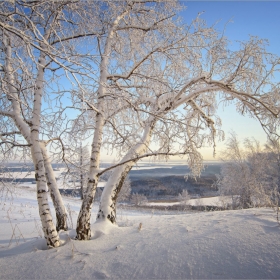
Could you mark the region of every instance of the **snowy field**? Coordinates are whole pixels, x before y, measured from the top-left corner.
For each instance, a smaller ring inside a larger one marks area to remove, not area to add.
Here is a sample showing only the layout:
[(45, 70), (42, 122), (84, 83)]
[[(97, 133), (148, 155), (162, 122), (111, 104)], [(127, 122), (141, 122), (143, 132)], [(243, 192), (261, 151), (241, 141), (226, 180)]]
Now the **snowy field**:
[[(219, 197), (215, 196), (217, 197), (208, 197), (204, 198), (190, 199), (185, 202), (186, 205), (195, 206), (215, 206), (222, 207), (228, 203), (231, 203), (231, 197)], [(179, 202), (162, 202), (158, 201), (160, 202), (151, 202), (147, 204), (150, 206), (169, 206), (178, 205), (181, 203)]]
[[(40, 227), (35, 191), (28, 188), (19, 189), (13, 200), (0, 202), (0, 279), (103, 279), (107, 278), (126, 279), (219, 279), (238, 278), (263, 279), (280, 278), (280, 229), (275, 220), (275, 213), (270, 209), (256, 209), (233, 211), (209, 212), (199, 212), (177, 215), (165, 212), (161, 215), (138, 211), (120, 211), (118, 218), (118, 226), (112, 226), (102, 223), (93, 226), (93, 236), (91, 241), (76, 241), (72, 239), (75, 235), (75, 230), (60, 233), (62, 247), (47, 250)], [(64, 198), (70, 217), (69, 222), (70, 228), (74, 228), (81, 201), (77, 199)], [(93, 209), (93, 223), (97, 210), (97, 204)], [(139, 231), (139, 223), (143, 225)]]

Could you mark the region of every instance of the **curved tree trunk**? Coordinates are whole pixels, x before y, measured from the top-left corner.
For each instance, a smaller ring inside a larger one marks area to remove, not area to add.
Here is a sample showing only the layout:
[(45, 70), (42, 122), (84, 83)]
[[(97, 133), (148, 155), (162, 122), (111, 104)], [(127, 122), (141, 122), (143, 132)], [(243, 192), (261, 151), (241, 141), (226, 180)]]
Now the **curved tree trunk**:
[(12, 55), (12, 49), (10, 45), (9, 36), (6, 37), (3, 42), (6, 48), (6, 69), (7, 77), (6, 77), (9, 90), (9, 94), (8, 99), (11, 101), (13, 110), (11, 115), (15, 123), (28, 143), (31, 147), (31, 152), (35, 170), (35, 176), (37, 188), (37, 197), (39, 209), (39, 213), (45, 238), (49, 247), (58, 247), (60, 244), (58, 235), (52, 219), (48, 202), (48, 196), (46, 190), (46, 182), (44, 162), (39, 141), (39, 133), (41, 110), (41, 104), (43, 88), (44, 70), (43, 66), (45, 63), (45, 56), (41, 53), (39, 58), (38, 73), (36, 80), (34, 99), (34, 105), (31, 123), (31, 127), (28, 126), (21, 116), (21, 110), (18, 99), (18, 94), (12, 67), (11, 65)]
[(56, 214), (56, 230), (59, 231), (61, 230), (65, 231), (68, 229), (67, 222), (67, 215), (65, 207), (60, 193), (57, 184), (53, 169), (50, 160), (45, 144), (41, 142), (40, 144), (44, 161), (47, 183), (50, 194), (50, 195), (52, 199)]
[(132, 167), (135, 165), (135, 162), (130, 162), (122, 165), (115, 168), (112, 173), (108, 181), (105, 186), (104, 190), (103, 190), (100, 202), (99, 209), (97, 216), (97, 220), (103, 220), (107, 219), (113, 223), (116, 223), (116, 203), (118, 195), (127, 176)]
[(145, 154), (149, 145), (151, 137), (155, 122), (155, 120), (151, 120), (153, 121), (148, 121), (148, 125), (145, 127), (143, 135), (142, 140), (136, 144), (133, 148), (130, 149), (123, 159), (122, 162), (130, 161), (114, 168), (112, 173), (107, 183), (106, 184), (101, 197), (99, 209), (97, 216), (97, 220), (104, 220), (106, 219), (113, 223), (117, 222), (116, 221), (116, 201), (124, 181), (132, 167), (137, 163), (137, 159), (133, 160), (132, 159), (136, 158)]

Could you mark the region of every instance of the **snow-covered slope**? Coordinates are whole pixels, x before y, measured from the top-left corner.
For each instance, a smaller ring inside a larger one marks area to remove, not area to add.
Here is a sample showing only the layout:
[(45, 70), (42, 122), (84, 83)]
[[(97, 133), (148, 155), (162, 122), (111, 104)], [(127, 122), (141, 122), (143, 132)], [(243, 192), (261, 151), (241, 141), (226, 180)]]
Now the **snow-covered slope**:
[[(106, 278), (129, 279), (182, 279), (272, 278), (280, 278), (280, 229), (275, 220), (275, 213), (270, 209), (255, 209), (235, 211), (207, 212), (200, 212), (176, 215), (169, 212), (162, 215), (151, 214), (134, 211), (121, 211), (118, 218), (120, 226), (112, 226), (105, 224), (97, 224), (93, 225), (94, 235), (91, 241), (76, 241), (69, 238), (75, 236), (74, 230), (64, 233), (60, 233), (63, 245), (57, 249), (45, 250), (45, 242), (41, 237), (40, 223), (38, 219), (36, 196), (34, 190), (22, 189), (12, 201), (0, 202), (0, 279), (102, 279)], [(64, 198), (70, 212), (74, 224), (77, 217), (80, 201), (76, 199)], [(93, 221), (97, 210), (96, 205), (93, 210)]]

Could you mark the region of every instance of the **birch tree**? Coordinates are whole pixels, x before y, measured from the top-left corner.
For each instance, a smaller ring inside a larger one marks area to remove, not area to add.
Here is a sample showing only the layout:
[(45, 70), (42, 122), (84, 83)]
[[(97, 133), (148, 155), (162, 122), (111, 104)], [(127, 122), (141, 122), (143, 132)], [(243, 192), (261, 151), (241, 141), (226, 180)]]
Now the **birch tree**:
[[(117, 130), (114, 124), (113, 116), (120, 117), (119, 113), (139, 100), (136, 88), (145, 87), (146, 80), (158, 78), (151, 73), (146, 76), (141, 75), (142, 69), (152, 61), (151, 59), (155, 53), (163, 53), (172, 48), (178, 38), (174, 37), (174, 33), (178, 28), (171, 19), (172, 15), (178, 9), (176, 1), (172, 2), (152, 1), (131, 1), (117, 1), (119, 2), (105, 1), (102, 2), (102, 16), (100, 16), (98, 25), (102, 26), (102, 33), (97, 39), (97, 50), (99, 54), (98, 77), (98, 86), (94, 95), (88, 96), (83, 96), (85, 102), (89, 108), (95, 111), (93, 140), (91, 150), (91, 157), (87, 188), (77, 222), (77, 239), (82, 240), (88, 240), (91, 236), (90, 228), (91, 208), (98, 181), (100, 175), (100, 154), (103, 138), (104, 129), (106, 125), (111, 126), (113, 130)], [(130, 120), (127, 121), (131, 124)]]
[[(66, 213), (60, 195), (58, 191), (47, 151), (43, 139), (51, 128), (43, 126), (45, 118), (42, 117), (42, 103), (49, 95), (50, 88), (47, 89), (46, 77), (52, 81), (60, 76), (62, 69), (67, 76), (71, 75), (72, 80), (77, 81), (78, 74), (84, 74), (86, 67), (80, 68), (82, 61), (88, 60), (86, 55), (79, 55), (75, 52), (76, 38), (91, 36), (86, 24), (90, 13), (94, 19), (92, 11), (93, 5), (87, 6), (88, 2), (74, 1), (37, 1), (29, 2), (23, 1), (11, 2), (3, 1), (1, 5), (1, 18), (0, 25), (1, 29), (2, 67), (2, 109), (0, 113), (3, 121), (7, 122), (9, 117), (14, 123), (18, 132), (22, 135), (25, 142), (30, 148), (35, 169), (35, 174), (37, 185), (37, 195), (40, 215), (47, 244), (52, 247), (59, 246), (59, 238), (51, 218), (46, 189), (46, 183), (51, 191), (56, 210), (58, 230), (67, 228), (66, 221)], [(52, 91), (61, 92), (55, 85)], [(46, 114), (50, 112), (44, 108)], [(11, 133), (11, 130), (4, 133)]]
[(35, 168), (35, 177), (37, 185), (37, 197), (39, 209), (43, 229), (48, 246), (57, 247), (59, 244), (59, 238), (55, 228), (52, 222), (52, 218), (50, 212), (46, 190), (46, 182), (44, 161), (39, 140), (39, 132), (40, 122), (39, 118), (41, 107), (40, 109), (42, 95), (43, 65), (45, 65), (45, 59), (43, 55), (40, 55), (37, 78), (35, 83), (34, 98), (34, 104), (30, 126), (21, 118), (21, 111), (20, 104), (18, 101), (18, 92), (14, 76), (14, 71), (11, 65), (12, 55), (12, 47), (10, 43), (11, 40), (8, 35), (4, 33), (3, 36), (3, 43), (6, 53), (5, 74), (5, 81), (7, 85), (8, 91), (7, 93), (9, 101), (11, 101), (12, 109), (4, 115), (13, 118), (19, 130), (31, 148), (31, 153)]
[[(272, 54), (266, 53), (264, 41), (253, 37), (247, 42), (241, 42), (239, 51), (231, 51), (225, 38), (219, 36), (215, 30), (200, 26), (199, 32), (194, 32), (196, 41), (200, 43), (194, 49), (192, 44), (188, 44), (187, 40), (191, 37), (189, 33), (182, 47), (188, 54), (192, 53), (196, 59), (190, 61), (177, 54), (178, 61), (184, 61), (185, 65), (180, 64), (180, 70), (175, 68), (176, 76), (181, 76), (185, 78), (178, 87), (172, 88), (175, 84), (170, 84), (169, 89), (155, 95), (154, 99), (148, 98), (150, 106), (145, 112), (149, 112), (149, 116), (144, 123), (142, 136), (137, 144), (133, 145), (112, 173), (102, 194), (99, 211), (97, 219), (107, 219), (114, 223), (116, 215), (116, 199), (125, 178), (132, 167), (139, 159), (150, 156), (187, 154), (190, 167), (199, 175), (202, 165), (202, 158), (197, 149), (208, 142), (215, 148), (215, 139), (220, 135), (223, 139), (223, 134), (220, 129), (221, 121), (216, 114), (218, 96), (220, 104), (234, 103), (238, 112), (256, 118), (267, 133), (275, 131), (275, 127), (279, 126), (279, 93), (279, 82), (275, 82), (273, 74), (279, 71), (279, 58)], [(152, 151), (150, 147), (151, 139), (159, 139), (159, 148)], [(180, 119), (173, 111), (183, 106), (185, 117)], [(178, 151), (174, 151), (174, 143), (183, 143)], [(196, 20), (196, 27), (200, 22)], [(185, 128), (185, 133), (180, 129)], [(202, 54), (207, 49), (207, 53)], [(209, 133), (205, 133), (208, 129)]]

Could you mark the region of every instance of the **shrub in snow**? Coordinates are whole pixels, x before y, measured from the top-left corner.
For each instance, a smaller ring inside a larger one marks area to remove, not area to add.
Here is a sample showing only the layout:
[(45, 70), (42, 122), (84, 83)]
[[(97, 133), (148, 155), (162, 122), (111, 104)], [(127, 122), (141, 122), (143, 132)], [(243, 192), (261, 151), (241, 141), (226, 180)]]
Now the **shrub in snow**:
[(275, 188), (273, 182), (274, 181), (273, 176), (269, 173), (273, 163), (271, 162), (269, 154), (261, 150), (259, 143), (255, 139), (253, 141), (246, 139), (244, 143), (245, 149), (241, 148), (239, 143), (235, 134), (232, 134), (227, 143), (227, 149), (224, 153), (224, 159), (226, 160), (221, 169), (221, 175), (218, 183), (221, 195), (230, 196), (232, 197), (232, 208), (246, 208), (263, 206), (267, 206), (271, 205), (272, 194)]
[(146, 197), (147, 196), (141, 195), (143, 194), (133, 193), (131, 197), (131, 201), (134, 205), (138, 206), (146, 204), (148, 201)]
[(190, 197), (187, 190), (183, 190), (181, 194), (178, 195), (178, 201), (181, 202), (179, 203), (184, 205), (188, 204), (188, 202), (190, 199)]

